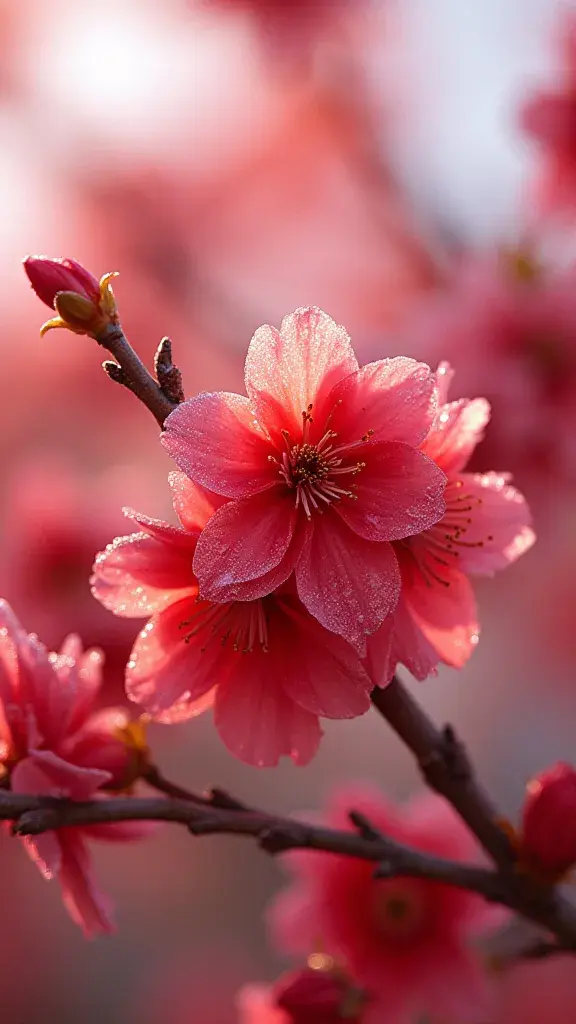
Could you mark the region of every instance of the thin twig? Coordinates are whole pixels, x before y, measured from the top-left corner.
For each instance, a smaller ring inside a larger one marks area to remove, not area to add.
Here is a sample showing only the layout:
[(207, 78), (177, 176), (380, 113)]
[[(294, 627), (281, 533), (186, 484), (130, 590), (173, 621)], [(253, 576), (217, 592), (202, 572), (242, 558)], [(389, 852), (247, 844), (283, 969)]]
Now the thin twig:
[(131, 346), (119, 324), (109, 324), (97, 338), (98, 343), (110, 352), (116, 362), (107, 361), (103, 364), (106, 373), (115, 381), (134, 393), (147, 407), (161, 427), (167, 417), (177, 406), (183, 395), (178, 369), (172, 365), (170, 344), (166, 338), (162, 340), (159, 352), (159, 368), (171, 382), (171, 387), (165, 390), (152, 376)]

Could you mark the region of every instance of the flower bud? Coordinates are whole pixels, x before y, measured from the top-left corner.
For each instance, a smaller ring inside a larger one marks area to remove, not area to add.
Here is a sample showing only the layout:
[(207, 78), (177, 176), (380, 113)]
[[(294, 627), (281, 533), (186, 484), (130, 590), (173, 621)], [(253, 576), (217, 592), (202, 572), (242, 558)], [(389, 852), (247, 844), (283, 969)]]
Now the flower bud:
[(306, 968), (285, 976), (279, 980), (275, 988), (275, 1005), (287, 1014), (291, 1024), (342, 1024), (343, 1020), (350, 1024), (361, 1024), (364, 1003), (364, 999), (360, 991), (351, 986), (343, 974), (335, 970), (321, 970)]
[(110, 772), (111, 777), (104, 788), (114, 791), (128, 790), (144, 773), (149, 763), (149, 754), (146, 738), (145, 727), (142, 720), (130, 721), (124, 709), (106, 708), (92, 715), (78, 735), (68, 755), (73, 763), (88, 768), (94, 768)]
[(105, 274), (99, 281), (88, 271), (73, 259), (28, 256), (24, 261), (24, 268), (36, 295), (47, 305), (55, 309), (59, 315), (43, 323), (40, 334), (54, 328), (65, 328), (79, 334), (86, 334), (97, 337), (110, 325), (119, 322), (114, 295), (110, 283), (115, 273)]
[(519, 844), (520, 859), (527, 867), (552, 881), (561, 877), (576, 863), (576, 770), (568, 764), (558, 763), (529, 781), (522, 816), (522, 829)]

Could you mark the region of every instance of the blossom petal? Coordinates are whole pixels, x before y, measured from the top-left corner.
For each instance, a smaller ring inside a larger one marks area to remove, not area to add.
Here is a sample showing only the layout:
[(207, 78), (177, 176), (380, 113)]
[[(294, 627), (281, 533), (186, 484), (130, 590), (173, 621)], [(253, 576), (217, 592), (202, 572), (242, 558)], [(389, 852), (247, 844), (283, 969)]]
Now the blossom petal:
[[(471, 505), (470, 521), (463, 534), (464, 544), (458, 546), (459, 566), (463, 572), (490, 575), (512, 563), (532, 546), (536, 537), (531, 525), (531, 514), (526, 501), (522, 494), (509, 484), (507, 477), (497, 473), (481, 474), (462, 474), (459, 478), (462, 484), (456, 497), (460, 502), (464, 499), (466, 506)], [(449, 493), (448, 495), (448, 516), (450, 512)]]
[(248, 399), (235, 394), (223, 392), (201, 394), (179, 405), (166, 419), (161, 441), (182, 471), (193, 480), (218, 494), (233, 498), (243, 497), (257, 492), (271, 485), (277, 475), (268, 457), (271, 451), (270, 441), (259, 427)]
[(168, 474), (168, 482), (172, 492), (172, 498), (174, 510), (182, 526), (188, 533), (199, 534), (212, 514), (224, 503), (225, 499), (221, 496), (208, 491), (192, 481), (183, 472), (173, 471)]
[(222, 656), (222, 648), (217, 639), (205, 646), (206, 634), (191, 634), (187, 643), (185, 639), (206, 611), (206, 605), (187, 599), (176, 603), (152, 618), (137, 637), (126, 672), (126, 688), (127, 696), (155, 718), (165, 722), (193, 717), (206, 707), (206, 700), (198, 706), (197, 701), (206, 695), (218, 679), (217, 665)]
[(280, 429), (287, 429), (296, 440), (302, 433), (302, 413), (312, 405), (313, 411), (322, 409), (329, 393), (337, 382), (359, 369), (347, 332), (317, 307), (299, 308), (284, 319), (279, 332), (271, 326), (263, 326), (257, 330), (249, 346), (245, 368), (246, 391), (254, 404), (259, 418), (277, 444), (282, 444)]
[(45, 879), (49, 881), (57, 877), (61, 864), (61, 847), (56, 831), (48, 831), (37, 836), (28, 836), (22, 837), (22, 841), (30, 858)]
[(191, 533), (180, 527), (169, 524), (161, 520), (150, 517), (131, 508), (123, 507), (123, 514), (138, 526), (140, 530), (161, 543), (181, 546), (184, 549), (193, 550), (197, 540), (197, 533)]
[(59, 831), (62, 850), (62, 861), (59, 878), (62, 889), (63, 901), (72, 920), (81, 927), (87, 937), (94, 937), (99, 934), (111, 934), (115, 931), (111, 902), (97, 887), (92, 876), (92, 866), (89, 852), (80, 832), (73, 829), (65, 829)]
[(27, 637), (8, 602), (0, 599), (0, 716), (3, 712), (6, 719), (6, 728), (22, 736), (24, 729), (24, 725), (19, 697), (21, 680), (20, 676), (18, 652), (20, 645), (27, 642)]
[(276, 765), (282, 755), (290, 756), (297, 765), (305, 765), (312, 759), (318, 748), (322, 733), (317, 716), (306, 711), (290, 699), (275, 678), (275, 665), (268, 652), (256, 649), (249, 654), (234, 660), (233, 669), (217, 688), (214, 709), (214, 721), (219, 734), (230, 751), (241, 760), (260, 767)]
[(198, 580), (202, 597), (215, 601), (231, 600), (236, 594), (236, 585), (253, 581), (253, 587), (243, 588), (242, 600), (260, 597), (271, 591), (265, 576), (279, 566), (289, 549), (298, 518), (293, 496), (284, 496), (275, 489), (273, 493), (267, 492), (224, 505), (215, 513), (200, 536), (194, 558), (193, 567)]
[(397, 357), (370, 363), (335, 386), (327, 400), (327, 405), (333, 410), (330, 426), (345, 441), (359, 440), (371, 430), (374, 441), (401, 441), (414, 446), (423, 440), (431, 426), (436, 408), (435, 378), (427, 365), (405, 357)]
[[(79, 729), (94, 708), (94, 703), (102, 684), (102, 670), (104, 659), (103, 653), (97, 649), (89, 649), (76, 658), (76, 689), (74, 703), (68, 727), (70, 733)], [(66, 645), (70, 638), (66, 638), (62, 648), (62, 653), (67, 649)]]
[[(454, 571), (451, 575), (448, 585), (436, 584), (431, 586), (422, 578), (415, 577), (416, 582), (408, 588), (403, 587), (403, 596), (407, 610), (416, 625), (422, 632), (426, 640), (437, 653), (440, 659), (452, 667), (461, 668), (468, 660), (478, 642), (479, 628), (475, 597), (470, 583), (465, 574)], [(399, 660), (407, 664), (403, 655)], [(414, 655), (404, 652), (410, 658)]]
[(352, 718), (369, 710), (372, 683), (355, 650), (339, 636), (325, 629), (297, 602), (288, 599), (280, 600), (277, 622), (270, 622), (270, 642), (274, 652), (273, 678), (282, 684), (285, 692), (299, 705), (313, 714), (334, 719)]
[(393, 673), (398, 663), (403, 664), (417, 680), (422, 681), (431, 675), (437, 675), (437, 666), (441, 656), (435, 646), (424, 632), (418, 620), (412, 613), (402, 594), (397, 609), (393, 617), (393, 628), (392, 647), (390, 663)]
[(15, 767), (11, 777), (11, 784), (15, 792), (26, 793), (46, 793), (56, 797), (63, 797), (75, 800), (85, 800), (90, 798), (112, 778), (109, 772), (91, 768), (85, 768), (69, 763), (52, 751), (45, 750), (37, 751), (33, 750), (28, 757), (19, 762)]
[[(5, 709), (15, 720), (9, 724), (15, 731), (19, 731), (25, 747), (43, 742), (50, 747), (56, 747), (66, 733), (76, 698), (76, 665), (72, 662), (68, 667), (70, 685), (66, 685), (66, 672), (63, 677), (57, 670), (58, 656), (50, 655), (34, 635), (27, 635), (21, 630), (13, 635), (17, 642), (18, 676), (18, 690), (15, 707)], [(24, 713), (26, 718), (24, 727)]]
[(316, 520), (296, 569), (296, 579), (299, 596), (310, 612), (328, 629), (341, 635), (359, 648), (363, 647), (365, 636), (373, 632), (396, 606), (400, 590), (400, 573), (392, 545), (367, 541), (352, 532), (333, 510), (328, 509), (320, 521)]
[(335, 506), (335, 510), (354, 532), (365, 539), (374, 541), (397, 540), (420, 533), (438, 522), (443, 516), (446, 508), (444, 498), (446, 479), (444, 473), (420, 451), (402, 442), (385, 442), (365, 445), (358, 452), (360, 462), (364, 464), (354, 479), (354, 500), (345, 498)]
[(487, 400), (479, 398), (474, 400), (463, 399), (445, 405), (439, 410), (429, 434), (422, 445), (422, 450), (449, 476), (460, 471), (468, 462), (475, 448), (481, 441), (490, 418), (490, 406)]
[(93, 595), (108, 609), (118, 615), (126, 617), (143, 617), (158, 612), (188, 593), (194, 593), (197, 588), (192, 572), (192, 550), (168, 543), (162, 543), (145, 533), (137, 533), (117, 538), (96, 556), (91, 584)]
[(394, 628), (396, 613), (392, 613), (386, 618), (378, 629), (368, 638), (365, 663), (366, 668), (370, 675), (374, 686), (384, 687), (392, 680), (398, 660), (394, 657)]

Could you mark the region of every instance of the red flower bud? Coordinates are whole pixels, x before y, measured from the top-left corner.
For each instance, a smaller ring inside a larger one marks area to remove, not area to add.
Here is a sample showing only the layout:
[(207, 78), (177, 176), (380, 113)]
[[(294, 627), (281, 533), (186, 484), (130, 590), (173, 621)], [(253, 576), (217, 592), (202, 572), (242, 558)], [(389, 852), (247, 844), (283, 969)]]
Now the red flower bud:
[(98, 304), (100, 300), (100, 292), (98, 280), (76, 261), (70, 258), (51, 258), (40, 256), (29, 256), (23, 261), (25, 270), (35, 293), (46, 305), (54, 309), (56, 296), (60, 292), (72, 292)]
[(292, 1024), (341, 1024), (345, 1021), (349, 1024), (361, 1024), (364, 1000), (360, 992), (352, 987), (344, 976), (337, 971), (325, 970), (303, 969), (280, 979), (275, 988), (275, 998), (276, 1006), (287, 1014)]
[(47, 305), (56, 310), (58, 315), (45, 323), (41, 329), (41, 334), (52, 328), (66, 328), (76, 333), (97, 337), (111, 324), (117, 323), (118, 317), (114, 296), (110, 283), (115, 273), (105, 274), (99, 281), (75, 260), (68, 258), (51, 258), (40, 256), (29, 256), (24, 261), (25, 271), (37, 296)]
[(82, 767), (99, 769), (110, 772), (111, 778), (103, 788), (115, 791), (129, 790), (137, 780), (144, 775), (149, 765), (149, 752), (147, 747), (144, 721), (130, 721), (124, 709), (106, 708), (92, 714), (76, 736), (67, 753), (73, 763)]
[(529, 867), (552, 879), (560, 877), (576, 863), (576, 770), (568, 764), (558, 763), (531, 780), (527, 787), (527, 795), (522, 812), (522, 828), (519, 847), (520, 858)]

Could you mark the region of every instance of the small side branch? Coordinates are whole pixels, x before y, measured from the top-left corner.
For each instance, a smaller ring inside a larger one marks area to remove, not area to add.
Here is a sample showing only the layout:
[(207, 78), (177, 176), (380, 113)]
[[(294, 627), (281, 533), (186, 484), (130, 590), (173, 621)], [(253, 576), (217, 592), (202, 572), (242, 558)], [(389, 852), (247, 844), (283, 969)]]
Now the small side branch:
[(151, 411), (161, 427), (166, 418), (184, 398), (180, 372), (172, 363), (171, 345), (169, 339), (163, 339), (157, 352), (155, 364), (158, 380), (152, 376), (131, 346), (119, 324), (108, 324), (97, 338), (98, 343), (110, 352), (115, 361), (106, 361), (102, 366), (111, 379), (127, 388)]

